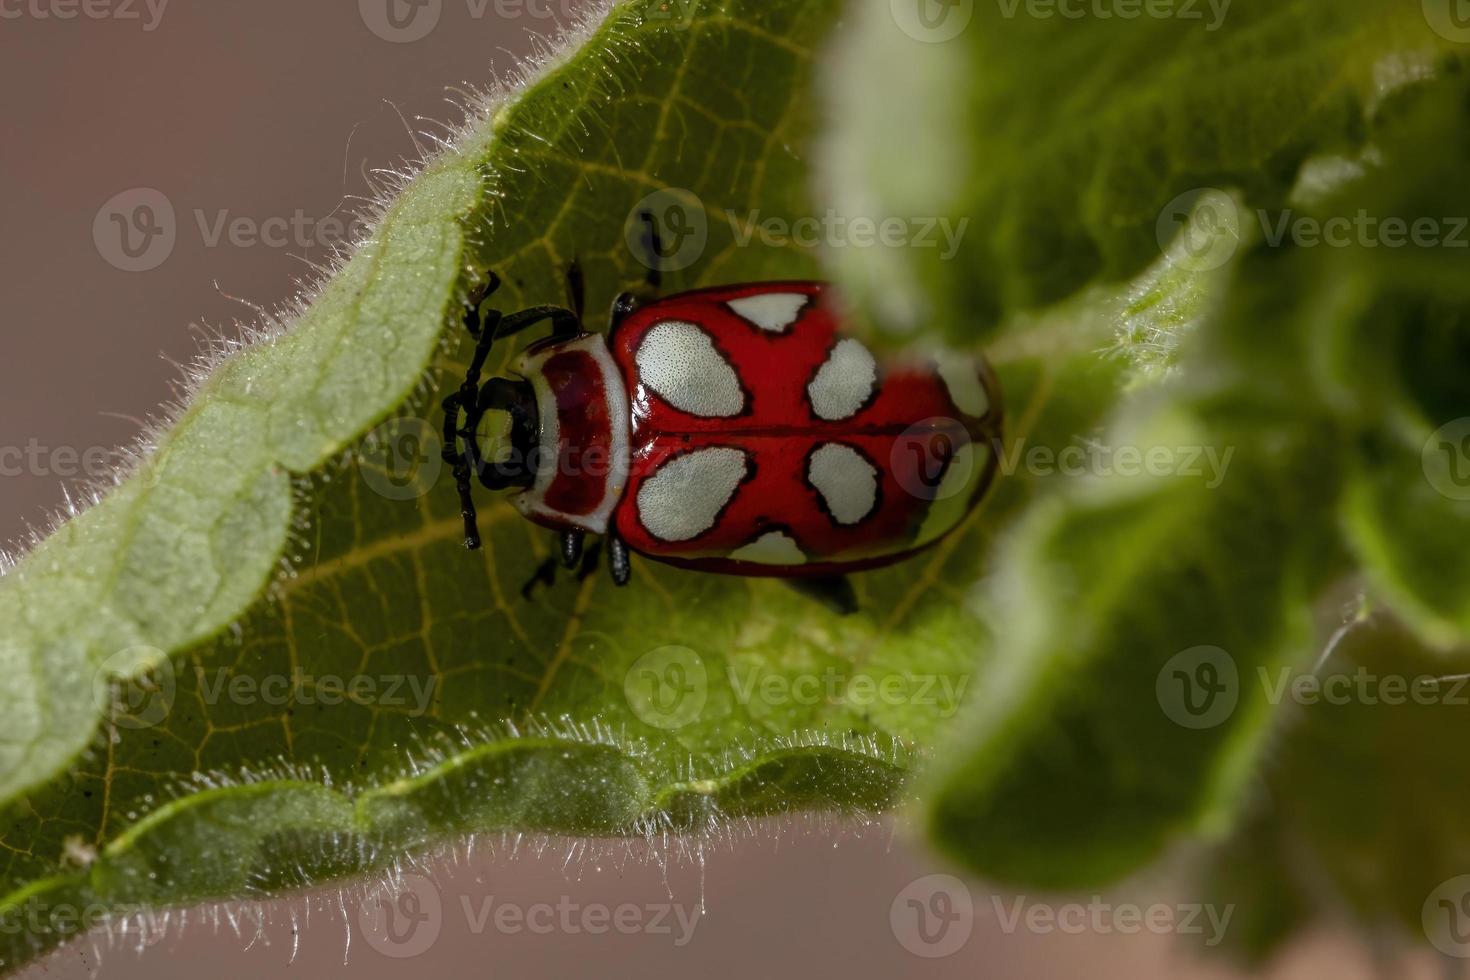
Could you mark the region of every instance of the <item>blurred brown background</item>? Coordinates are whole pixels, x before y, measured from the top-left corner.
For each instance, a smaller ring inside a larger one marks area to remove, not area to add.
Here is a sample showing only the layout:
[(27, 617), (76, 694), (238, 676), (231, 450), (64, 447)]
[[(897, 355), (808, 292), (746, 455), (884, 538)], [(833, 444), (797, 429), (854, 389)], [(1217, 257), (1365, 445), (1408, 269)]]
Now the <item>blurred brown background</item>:
[[(415, 150), (404, 119), (454, 119), (448, 89), (485, 82), (572, 14), (574, 0), (397, 0), (401, 30), (387, 20), (385, 0), (270, 0), (206, 4), (154, 0), (3, 0), (0, 4), (0, 278), (4, 328), (4, 384), (0, 388), (0, 539), (15, 540), (63, 504), (63, 487), (84, 483), (171, 393), (178, 367), (196, 352), (201, 323), (221, 327), (286, 297), (342, 229), (364, 168), (392, 167)], [(518, 977), (817, 974), (853, 977), (1225, 977), (1232, 972), (1195, 961), (1192, 937), (1007, 929), (984, 889), (926, 877), (943, 868), (884, 826), (867, 832), (789, 829), (713, 850), (702, 869), (687, 859), (665, 871), (643, 859), (568, 858), (568, 843), (553, 844), (542, 856), (483, 847), (391, 906), (329, 896), (305, 919), (302, 901), (265, 906), (263, 933), (196, 910), (140, 951), (135, 931), (97, 961), (90, 943), (73, 945), (26, 976), (109, 977), (282, 976), (292, 961), (294, 909), (300, 919), (293, 973), (306, 976), (499, 975)], [(1341, 939), (1322, 937), (1294, 950), (1274, 974), (1285, 977), (1369, 977), (1371, 964)], [(1393, 975), (1435, 975), (1433, 962), (1397, 963)], [(1132, 900), (1190, 901), (1143, 884)], [(708, 910), (688, 934), (680, 916), (696, 915), (702, 896)], [(1059, 903), (1033, 895), (1025, 903), (1056, 910)]]

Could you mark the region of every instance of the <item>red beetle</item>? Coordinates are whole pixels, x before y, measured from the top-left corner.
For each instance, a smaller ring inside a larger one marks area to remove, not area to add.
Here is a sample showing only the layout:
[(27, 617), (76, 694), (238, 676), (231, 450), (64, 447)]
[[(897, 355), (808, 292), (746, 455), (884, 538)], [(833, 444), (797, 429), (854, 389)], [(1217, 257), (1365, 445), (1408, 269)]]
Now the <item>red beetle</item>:
[[(882, 363), (858, 340), (841, 336), (828, 285), (814, 281), (754, 283), (699, 289), (640, 304), (629, 294), (618, 297), (607, 336), (582, 331), (580, 275), (573, 266), (569, 276), (574, 309), (538, 307), (505, 316), (482, 306), (500, 282), (494, 276), (471, 305), (465, 323), (478, 342), (463, 386), (445, 400), (445, 459), (455, 470), (470, 549), (480, 545), (471, 490), (472, 476), (489, 489), (519, 489), (513, 504), (529, 519), (562, 533), (562, 560), (570, 568), (582, 563), (582, 540), (587, 533), (607, 536), (613, 579), (620, 585), (629, 581), (629, 549), (656, 560), (709, 572), (793, 578), (842, 609), (853, 605), (843, 573), (896, 562), (933, 543), (958, 525), (984, 493), (997, 468), (1002, 412), (998, 384), (984, 359), (955, 355)], [(516, 378), (479, 379), (492, 341), (550, 319), (553, 335), (530, 346), (512, 365)], [(550, 581), (554, 560), (531, 579)]]

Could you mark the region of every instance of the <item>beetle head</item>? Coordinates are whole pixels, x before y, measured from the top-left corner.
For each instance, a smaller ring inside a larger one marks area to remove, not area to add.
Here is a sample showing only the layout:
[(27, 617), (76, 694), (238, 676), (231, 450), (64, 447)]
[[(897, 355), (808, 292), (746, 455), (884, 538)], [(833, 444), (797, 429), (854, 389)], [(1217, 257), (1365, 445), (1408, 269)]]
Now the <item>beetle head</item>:
[(477, 405), (466, 427), (472, 437), (466, 440), (467, 455), (482, 484), (492, 490), (529, 488), (534, 483), (539, 452), (539, 419), (534, 392), (528, 381), (492, 377), (481, 386)]

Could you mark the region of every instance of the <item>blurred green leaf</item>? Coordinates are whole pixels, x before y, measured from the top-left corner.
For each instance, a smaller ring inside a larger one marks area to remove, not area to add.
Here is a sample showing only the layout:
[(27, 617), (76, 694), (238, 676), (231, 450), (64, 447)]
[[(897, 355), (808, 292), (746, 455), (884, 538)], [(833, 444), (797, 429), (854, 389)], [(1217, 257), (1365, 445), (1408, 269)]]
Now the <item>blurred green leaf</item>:
[(1432, 29), (1419, 4), (1390, 0), (1258, 0), (1166, 6), (1171, 15), (1093, 16), (1085, 7), (1010, 2), (943, 5), (941, 17), (900, 16), (883, 5), (859, 5), (832, 72), (833, 128), (823, 152), (833, 203), (841, 215), (925, 215), (969, 224), (957, 247), (846, 249), (836, 255), (846, 280), (878, 322), (903, 333), (933, 321), (957, 338), (996, 328), (1006, 313), (1056, 302), (1090, 283), (1134, 277), (1179, 232), (1200, 191), (1242, 192), (1249, 208), (1277, 208), (1287, 203), (1305, 160), (1328, 152), (1352, 158), (1364, 147), (1365, 120), (1387, 93), (1424, 73), (1452, 43)]

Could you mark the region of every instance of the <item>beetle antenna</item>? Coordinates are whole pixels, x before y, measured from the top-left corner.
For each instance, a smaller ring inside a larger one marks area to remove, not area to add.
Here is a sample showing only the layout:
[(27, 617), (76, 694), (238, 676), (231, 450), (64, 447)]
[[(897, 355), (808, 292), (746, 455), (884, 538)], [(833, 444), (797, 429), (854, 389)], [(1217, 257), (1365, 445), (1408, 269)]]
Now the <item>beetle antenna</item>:
[(583, 320), (585, 301), (585, 280), (579, 258), (574, 257), (567, 269), (566, 276), (566, 283), (569, 306), (575, 314), (579, 323)]
[(649, 289), (655, 293), (660, 292), (662, 288), (662, 264), (665, 258), (658, 222), (652, 212), (646, 209), (640, 212), (640, 216), (645, 226), (642, 242), (644, 253), (644, 263), (647, 268), (646, 283)]

